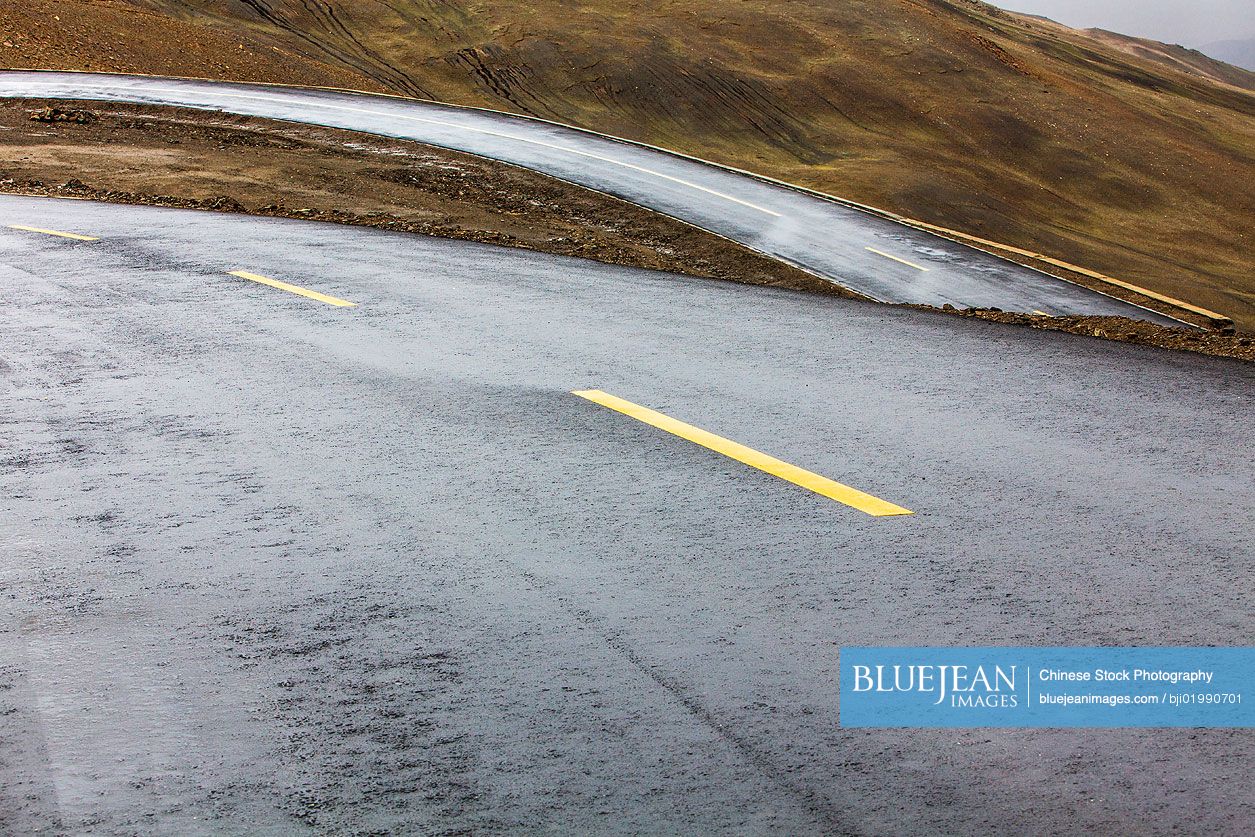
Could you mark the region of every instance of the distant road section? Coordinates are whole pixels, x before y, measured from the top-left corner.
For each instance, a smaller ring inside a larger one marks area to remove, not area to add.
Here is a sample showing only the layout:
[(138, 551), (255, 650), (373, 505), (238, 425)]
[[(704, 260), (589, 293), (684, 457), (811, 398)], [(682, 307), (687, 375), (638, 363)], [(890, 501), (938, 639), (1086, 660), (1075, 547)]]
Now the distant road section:
[(997, 307), (1008, 311), (1127, 316), (1168, 325), (1179, 324), (1169, 317), (842, 204), (750, 176), (662, 151), (550, 123), (498, 113), (375, 95), (259, 85), (93, 74), (37, 72), (0, 72), (0, 97), (88, 99), (195, 108), (342, 128), (417, 141), (497, 159), (610, 194), (704, 228), (881, 301), (964, 307)]

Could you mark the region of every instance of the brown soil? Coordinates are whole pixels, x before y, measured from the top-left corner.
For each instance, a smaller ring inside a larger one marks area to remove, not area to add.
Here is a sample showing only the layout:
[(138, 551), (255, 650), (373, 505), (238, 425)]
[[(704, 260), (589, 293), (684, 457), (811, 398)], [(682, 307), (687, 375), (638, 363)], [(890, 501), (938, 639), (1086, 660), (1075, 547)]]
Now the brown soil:
[(1141, 42), (1103, 40), (1047, 22), (1006, 13), (972, 0), (742, 0), (595, 0), (574, 4), (559, 0), (448, 2), (444, 0), (25, 0), (0, 6), (0, 65), (100, 69), (359, 87), (529, 113), (681, 150), (1070, 262), (1230, 315), (1243, 330), (1255, 330), (1255, 277), (1250, 256), (1255, 235), (1255, 94), (1255, 76)]
[(962, 309), (937, 309), (930, 306), (907, 305), (902, 307), (935, 311), (940, 310), (953, 315), (1012, 325), (1065, 332), (1105, 339), (1250, 361), (1255, 361), (1255, 337), (1242, 334), (1224, 334), (1214, 331), (1180, 328), (1166, 328), (1142, 321), (1119, 317), (1089, 316), (1061, 316), (1055, 317), (976, 308)]
[[(337, 222), (511, 246), (631, 266), (830, 295), (845, 295), (831, 284), (688, 225), (610, 197), (508, 165), (411, 142), (388, 140), (352, 132), (175, 109), (89, 103), (16, 102), (0, 106), (0, 144), (9, 163), (0, 165), (0, 192), (85, 198), (121, 203), (181, 207)], [(1155, 326), (1121, 318), (1054, 318), (967, 309), (946, 313), (1255, 361), (1255, 339)]]
[(380, 92), (388, 90), (370, 77), (334, 61), (326, 61), (304, 53), (299, 43), (293, 47), (238, 26), (215, 26), (210, 22), (188, 21), (123, 0), (24, 0), (0, 5), (0, 65), (14, 67), (43, 67), (110, 72), (142, 72), (159, 75), (190, 76), (349, 87)]

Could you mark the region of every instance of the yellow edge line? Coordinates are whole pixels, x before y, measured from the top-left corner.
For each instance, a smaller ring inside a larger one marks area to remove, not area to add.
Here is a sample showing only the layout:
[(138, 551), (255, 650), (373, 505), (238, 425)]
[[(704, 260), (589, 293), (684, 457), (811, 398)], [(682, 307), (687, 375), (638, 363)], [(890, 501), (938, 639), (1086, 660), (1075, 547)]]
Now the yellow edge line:
[(895, 256), (872, 247), (869, 246), (864, 248), (869, 251), (890, 259), (920, 270), (926, 272), (930, 269)]
[(264, 276), (244, 271), (232, 271), (228, 274), (323, 302), (338, 307), (355, 307), (357, 303), (324, 294), (305, 288), (280, 281)]
[(912, 219), (902, 219), (904, 223), (914, 227), (969, 241), (1003, 250), (1028, 258), (1040, 261), (1062, 269), (1077, 273), (1102, 282), (1133, 291), (1158, 301), (1190, 312), (1219, 323), (1232, 323), (1231, 317), (1179, 299), (1162, 294), (1138, 285), (1114, 278), (1098, 272), (1029, 250), (975, 236), (955, 230)]
[(584, 390), (571, 393), (704, 447), (873, 516), (911, 515), (912, 511), (775, 458), (745, 446), (647, 408), (598, 390)]
[(82, 241), (96, 241), (100, 240), (99, 238), (71, 233), (53, 230), (21, 225), (7, 225), (12, 229), (32, 232)]

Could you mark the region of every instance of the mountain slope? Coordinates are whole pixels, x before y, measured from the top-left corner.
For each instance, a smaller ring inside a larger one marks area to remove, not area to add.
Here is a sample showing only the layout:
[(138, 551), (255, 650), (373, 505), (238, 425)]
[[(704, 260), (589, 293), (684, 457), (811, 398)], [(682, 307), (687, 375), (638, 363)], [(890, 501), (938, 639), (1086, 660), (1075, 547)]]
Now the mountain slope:
[[(1255, 95), (1173, 68), (1048, 22), (1020, 17), (968, 0), (850, 0), (840, 3), (767, 0), (593, 0), (584, 3), (422, 0), (144, 0), (142, 6), (184, 26), (198, 26), (294, 55), (305, 64), (369, 79), (365, 87), (532, 114), (687, 151), (1075, 262), (1229, 313), (1246, 329), (1255, 329), (1255, 288), (1249, 256), (1255, 207), (1249, 186), (1255, 161)], [(58, 57), (67, 69), (88, 57), (69, 44)], [(91, 12), (103, 4), (67, 0), (57, 6)], [(196, 49), (171, 37), (170, 50)]]
[(1202, 52), (1221, 61), (1255, 72), (1255, 38), (1249, 38), (1238, 40), (1227, 40), (1210, 43), (1200, 48)]
[(279, 81), (297, 84), (383, 89), (369, 77), (345, 65), (288, 48), (280, 39), (259, 38), (248, 33), (244, 27), (211, 25), (212, 21), (179, 20), (162, 11), (142, 9), (127, 0), (24, 0), (0, 5), (0, 66), (123, 72)]
[(1170, 68), (1202, 76), (1216, 82), (1236, 86), (1248, 91), (1255, 91), (1255, 74), (1238, 63), (1215, 57), (1205, 50), (1197, 50), (1174, 44), (1167, 44), (1148, 39), (1133, 37), (1101, 29), (1086, 29), (1083, 33), (1095, 39), (1138, 57), (1164, 64)]

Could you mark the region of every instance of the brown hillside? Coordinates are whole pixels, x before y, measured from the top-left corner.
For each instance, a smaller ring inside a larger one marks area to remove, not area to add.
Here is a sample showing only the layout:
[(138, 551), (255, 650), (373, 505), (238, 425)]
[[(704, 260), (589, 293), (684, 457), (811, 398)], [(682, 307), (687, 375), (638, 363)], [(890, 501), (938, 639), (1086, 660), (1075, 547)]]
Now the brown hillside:
[[(621, 2), (385, 0), (134, 0), (166, 21), (134, 13), (135, 36), (110, 45), (111, 69), (305, 82), (325, 71), (324, 83), (379, 89), (543, 116), (694, 153), (1075, 262), (1229, 313), (1247, 330), (1255, 329), (1255, 283), (1251, 269), (1255, 96), (1050, 23), (1019, 17), (968, 0), (848, 0), (840, 3), (769, 0), (628, 0)], [(0, 10), (6, 65), (75, 68), (99, 67), (100, 48), (79, 34), (103, 15), (125, 26), (127, 3), (60, 0), (57, 26), (44, 19), (39, 42), (17, 41), (8, 33), (31, 25), (27, 11)], [(225, 60), (228, 42), (250, 60)]]
[(1147, 39), (1133, 37), (1100, 29), (1086, 29), (1085, 34), (1130, 54), (1166, 65), (1173, 69), (1202, 76), (1218, 83), (1230, 85), (1255, 93), (1255, 73), (1210, 57), (1202, 52), (1179, 45), (1159, 42)]
[(143, 73), (352, 87), (384, 92), (384, 88), (368, 76), (343, 65), (303, 54), (278, 40), (256, 35), (237, 25), (224, 27), (178, 20), (163, 12), (142, 9), (127, 0), (25, 0), (0, 5), (0, 66)]

